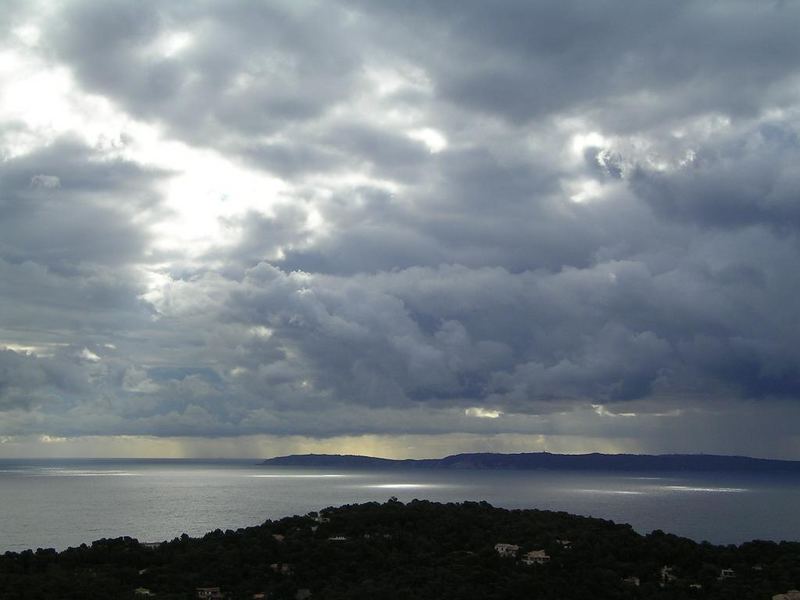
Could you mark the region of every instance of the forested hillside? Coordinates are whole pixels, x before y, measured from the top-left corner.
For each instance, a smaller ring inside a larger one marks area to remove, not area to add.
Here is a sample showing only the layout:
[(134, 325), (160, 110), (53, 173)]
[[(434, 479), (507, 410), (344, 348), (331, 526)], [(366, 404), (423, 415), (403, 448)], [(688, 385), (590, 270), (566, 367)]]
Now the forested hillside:
[[(241, 530), (212, 532), (197, 540), (185, 536), (160, 544), (141, 544), (132, 538), (107, 539), (63, 551), (44, 550), (8, 553), (0, 557), (0, 599), (198, 598), (197, 588), (219, 588), (204, 591), (208, 598), (331, 599), (536, 599), (765, 598), (800, 586), (800, 543), (750, 542), (737, 547), (702, 544), (657, 531), (643, 537), (626, 525), (549, 511), (497, 509), (486, 503), (439, 504), (427, 501), (400, 502), (393, 499), (384, 504), (351, 505), (284, 519)], [(537, 550), (540, 564), (525, 564), (525, 554)], [(497, 543), (512, 545), (504, 558), (495, 548)]]

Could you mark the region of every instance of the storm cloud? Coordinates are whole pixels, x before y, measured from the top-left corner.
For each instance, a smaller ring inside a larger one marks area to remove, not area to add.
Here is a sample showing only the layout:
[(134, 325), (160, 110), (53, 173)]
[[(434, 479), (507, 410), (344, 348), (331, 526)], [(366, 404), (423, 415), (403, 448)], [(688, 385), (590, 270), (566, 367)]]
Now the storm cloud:
[(370, 451), (400, 454), (397, 440), (416, 435), (414, 454), (441, 452), (443, 439), (462, 449), (716, 451), (800, 458), (800, 437), (785, 424), (800, 413), (800, 61), (800, 6), (784, 2), (515, 2), (225, 2), (74, 2), (7, 4), (1, 9), (0, 184), (0, 442), (96, 436), (204, 440), (258, 436), (312, 440), (370, 437)]

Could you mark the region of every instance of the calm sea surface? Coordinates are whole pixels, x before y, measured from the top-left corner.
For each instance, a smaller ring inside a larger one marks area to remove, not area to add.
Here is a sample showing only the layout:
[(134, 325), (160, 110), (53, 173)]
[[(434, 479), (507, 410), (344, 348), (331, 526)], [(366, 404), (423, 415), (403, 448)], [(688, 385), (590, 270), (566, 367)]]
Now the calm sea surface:
[(416, 470), (412, 471), (276, 469), (259, 466), (257, 461), (0, 461), (0, 551), (45, 547), (61, 549), (105, 537), (128, 535), (143, 541), (169, 540), (185, 532), (194, 537), (215, 529), (232, 529), (259, 524), (263, 521), (346, 503), (385, 500), (393, 496), (405, 501), (419, 497), (439, 501), (486, 500), (496, 506), (560, 510), (630, 523), (642, 534), (658, 528), (687, 537), (719, 543), (737, 543), (751, 539), (800, 540), (800, 478), (716, 473), (690, 474), (637, 474), (553, 472)]

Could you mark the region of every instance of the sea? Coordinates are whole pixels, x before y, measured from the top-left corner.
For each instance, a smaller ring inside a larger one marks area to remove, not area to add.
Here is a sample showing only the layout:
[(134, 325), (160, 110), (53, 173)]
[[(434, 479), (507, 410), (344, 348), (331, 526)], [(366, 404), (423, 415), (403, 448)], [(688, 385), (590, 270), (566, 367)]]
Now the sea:
[(185, 533), (195, 538), (215, 529), (236, 529), (331, 506), (372, 501), (427, 499), (440, 502), (486, 501), (497, 507), (557, 510), (631, 524), (640, 534), (659, 529), (696, 540), (722, 544), (736, 544), (755, 539), (800, 541), (800, 475), (737, 473), (641, 473), (467, 470), (390, 470), (310, 469), (265, 467), (254, 460), (0, 460), (0, 552), (45, 548), (63, 549), (103, 538), (129, 536), (145, 542), (167, 541)]

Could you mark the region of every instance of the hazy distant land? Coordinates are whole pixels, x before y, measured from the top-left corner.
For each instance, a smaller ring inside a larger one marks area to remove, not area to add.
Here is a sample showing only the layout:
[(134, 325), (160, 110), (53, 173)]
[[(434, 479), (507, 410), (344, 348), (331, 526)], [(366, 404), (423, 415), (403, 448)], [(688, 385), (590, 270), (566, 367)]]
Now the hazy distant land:
[(356, 455), (311, 454), (282, 456), (265, 460), (263, 464), (269, 466), (363, 468), (487, 469), (603, 471), (658, 472), (704, 471), (733, 472), (791, 473), (800, 474), (800, 461), (764, 459), (741, 456), (694, 454), (639, 455), (633, 454), (603, 454), (597, 453), (578, 455), (539, 452), (510, 454), (492, 453), (469, 453), (453, 455), (438, 459), (405, 459), (399, 460)]

